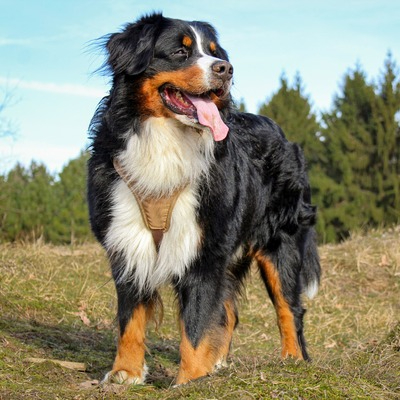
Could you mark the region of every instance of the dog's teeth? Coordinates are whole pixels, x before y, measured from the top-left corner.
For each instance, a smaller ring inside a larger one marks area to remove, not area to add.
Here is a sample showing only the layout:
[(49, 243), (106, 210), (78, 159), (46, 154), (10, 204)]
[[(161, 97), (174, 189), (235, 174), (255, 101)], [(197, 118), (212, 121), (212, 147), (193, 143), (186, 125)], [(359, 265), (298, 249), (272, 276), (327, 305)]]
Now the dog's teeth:
[(176, 98), (182, 103), (186, 105), (188, 105), (188, 103), (184, 97), (183, 97), (181, 92), (179, 91), (177, 91), (176, 94)]

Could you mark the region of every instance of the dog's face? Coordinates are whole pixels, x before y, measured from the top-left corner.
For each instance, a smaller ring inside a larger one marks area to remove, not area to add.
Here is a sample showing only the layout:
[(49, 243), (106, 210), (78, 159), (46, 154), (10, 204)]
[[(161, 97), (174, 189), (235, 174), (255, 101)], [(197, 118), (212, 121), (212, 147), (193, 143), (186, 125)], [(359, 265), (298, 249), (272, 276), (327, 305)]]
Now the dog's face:
[(111, 35), (107, 44), (109, 55), (108, 63), (115, 77), (124, 77), (126, 82), (134, 82), (139, 85), (138, 90), (140, 116), (176, 118), (184, 124), (194, 126), (208, 126), (214, 135), (215, 140), (222, 140), (227, 134), (227, 128), (220, 118), (219, 111), (229, 104), (232, 81), (233, 68), (224, 49), (220, 47), (214, 28), (207, 23), (199, 22), (188, 22), (180, 20), (165, 18), (157, 13), (143, 18), (133, 24), (128, 24), (122, 32)]

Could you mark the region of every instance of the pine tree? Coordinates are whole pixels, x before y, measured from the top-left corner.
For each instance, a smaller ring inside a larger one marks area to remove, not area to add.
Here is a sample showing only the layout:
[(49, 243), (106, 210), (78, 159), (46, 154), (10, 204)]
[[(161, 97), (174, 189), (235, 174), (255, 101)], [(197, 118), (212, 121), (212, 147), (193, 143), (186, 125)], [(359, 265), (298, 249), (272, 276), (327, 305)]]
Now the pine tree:
[(289, 140), (298, 143), (303, 149), (309, 168), (325, 160), (325, 148), (321, 138), (321, 128), (313, 111), (308, 96), (304, 94), (304, 90), (300, 76), (298, 72), (295, 77), (293, 86), (291, 88), (286, 78), (283, 74), (280, 79), (280, 88), (267, 102), (260, 107), (258, 113), (269, 117), (281, 126)]
[(21, 215), (23, 206), (22, 202), (24, 190), (29, 182), (29, 178), (27, 172), (22, 165), (18, 164), (2, 179), (2, 193), (1, 191), (2, 200), (0, 204), (1, 234), (1, 241), (15, 240), (16, 236), (21, 230), (23, 225)]
[(337, 238), (345, 237), (352, 230), (367, 226), (375, 226), (383, 220), (383, 211), (377, 206), (376, 201), (374, 176), (376, 169), (376, 124), (375, 113), (377, 102), (374, 85), (367, 83), (366, 76), (359, 65), (345, 76), (342, 90), (342, 94), (336, 96), (332, 112), (323, 116), (326, 126), (324, 134), (328, 151), (328, 161), (330, 168), (326, 170), (327, 175), (336, 183), (331, 190), (331, 203), (326, 210), (325, 214), (327, 221)]
[(45, 165), (37, 163), (33, 161), (30, 166), (29, 173), (30, 182), (26, 190), (26, 194), (25, 217), (27, 226), (31, 228), (31, 231), (26, 233), (34, 234), (33, 238), (37, 238), (43, 236), (47, 241), (46, 228), (51, 225), (56, 201), (53, 188), (54, 182), (54, 178), (48, 171)]
[(384, 222), (389, 223), (398, 223), (400, 219), (400, 80), (398, 75), (399, 71), (390, 51), (384, 63), (384, 70), (381, 74), (378, 90), (377, 105), (375, 109), (376, 133), (375, 142), (376, 150), (374, 162), (375, 164), (374, 183), (376, 188), (378, 206), (383, 209), (384, 215)]
[(91, 237), (89, 223), (86, 195), (86, 175), (88, 155), (85, 151), (77, 158), (72, 160), (63, 168), (55, 185), (55, 195), (58, 200), (58, 206), (48, 235), (51, 241), (56, 242), (70, 243), (70, 242), (86, 240)]
[(51, 175), (43, 164), (32, 162), (28, 169), (18, 163), (6, 176), (0, 177), (0, 241), (13, 241), (23, 239), (34, 240), (41, 237), (46, 241), (57, 243), (70, 243), (76, 241), (90, 240), (91, 236), (88, 220), (88, 213), (86, 197), (86, 165), (88, 157), (87, 153), (82, 153), (78, 158), (70, 161), (63, 169), (58, 178)]
[(50, 175), (44, 165), (32, 162), (29, 168), (24, 168), (22, 165), (18, 164), (9, 172), (6, 178), (1, 181), (6, 194), (0, 210), (1, 225), (2, 229), (0, 237), (0, 240), (36, 239), (45, 235), (45, 227), (51, 223), (53, 212), (52, 206), (54, 203), (53, 199), (52, 186), (54, 182), (54, 178)]

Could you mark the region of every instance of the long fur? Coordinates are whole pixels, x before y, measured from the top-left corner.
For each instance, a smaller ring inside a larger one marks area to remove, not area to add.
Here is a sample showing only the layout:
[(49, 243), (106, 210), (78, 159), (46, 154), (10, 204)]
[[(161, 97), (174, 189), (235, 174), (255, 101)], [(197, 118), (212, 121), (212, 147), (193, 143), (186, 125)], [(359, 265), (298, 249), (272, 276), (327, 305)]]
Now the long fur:
[[(236, 111), (229, 93), (232, 69), (226, 52), (219, 44), (215, 29), (206, 23), (183, 21), (165, 18), (160, 14), (151, 14), (125, 26), (124, 31), (107, 36), (106, 45), (108, 53), (107, 67), (113, 78), (110, 94), (102, 100), (91, 123), (92, 148), (89, 163), (88, 196), (92, 229), (109, 256), (118, 296), (118, 314), (120, 338), (124, 337), (127, 325), (140, 305), (151, 304), (162, 284), (171, 283), (176, 291), (184, 336), (195, 351), (207, 341), (215, 341), (213, 355), (222, 344), (218, 331), (229, 326), (233, 314), (237, 324), (236, 297), (253, 260), (258, 260), (261, 274), (279, 316), (282, 301), (293, 316), (301, 358), (308, 359), (303, 332), (301, 294), (315, 295), (319, 284), (320, 270), (314, 228), (316, 209), (311, 204), (310, 190), (302, 152), (298, 145), (288, 142), (280, 128), (268, 118)], [(158, 251), (144, 222), (134, 195), (113, 167), (115, 158), (119, 161), (139, 194), (155, 198), (173, 193), (178, 187), (185, 187), (174, 207), (170, 228), (164, 235)], [(229, 128), (228, 136), (223, 141), (214, 141), (211, 131), (186, 112), (174, 112), (161, 97), (163, 88), (171, 84), (185, 92), (211, 99), (217, 106), (222, 120)], [(185, 370), (182, 366), (178, 383), (194, 377)]]

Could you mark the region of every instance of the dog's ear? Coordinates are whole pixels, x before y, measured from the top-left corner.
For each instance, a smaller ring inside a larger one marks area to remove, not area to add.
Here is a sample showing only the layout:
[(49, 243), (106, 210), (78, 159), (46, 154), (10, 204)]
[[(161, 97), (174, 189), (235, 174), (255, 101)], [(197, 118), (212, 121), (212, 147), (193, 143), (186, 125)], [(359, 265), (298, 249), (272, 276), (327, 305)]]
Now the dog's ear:
[(111, 34), (108, 38), (106, 45), (108, 56), (107, 65), (112, 70), (115, 75), (122, 73), (126, 73), (130, 75), (137, 75), (144, 71), (150, 63), (152, 58), (158, 29), (163, 18), (161, 14), (154, 14), (142, 18), (135, 23), (126, 25), (122, 32)]

